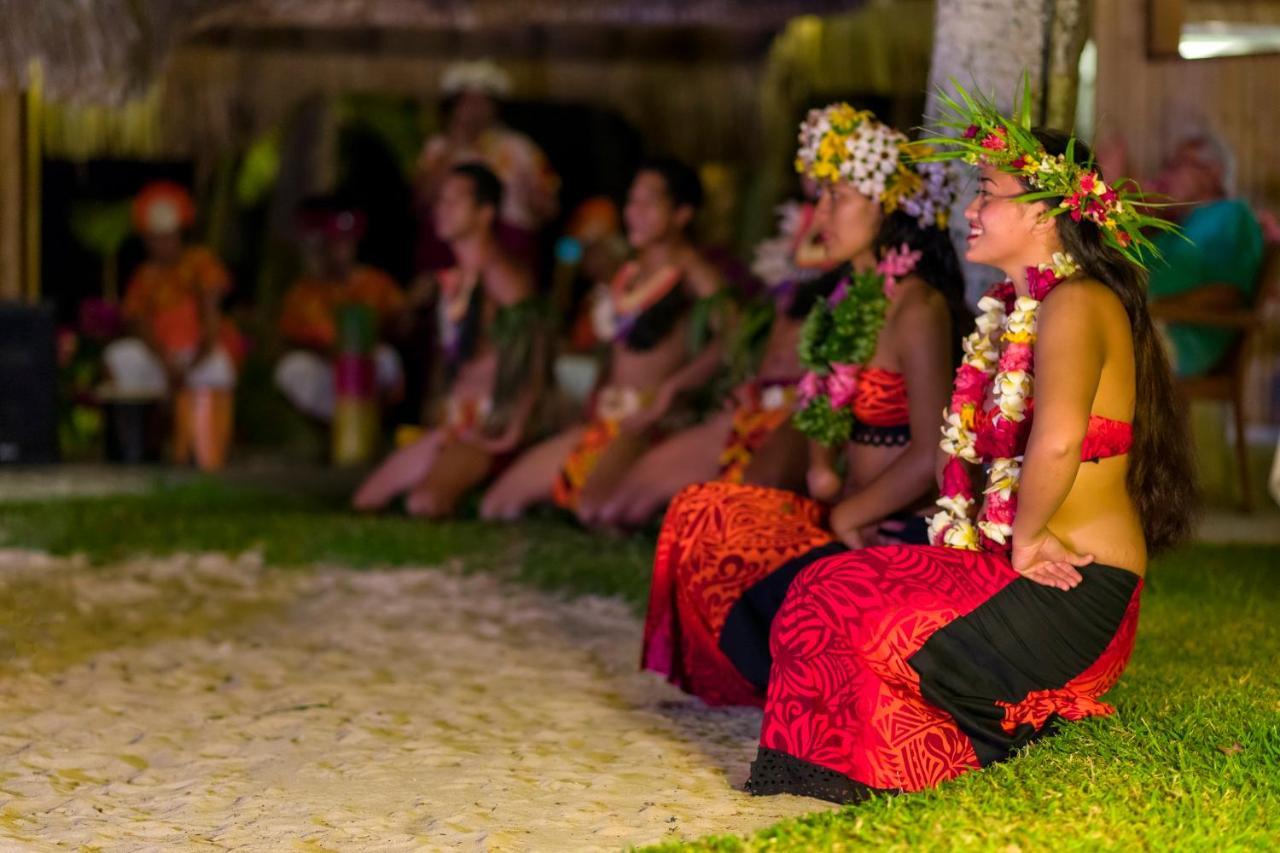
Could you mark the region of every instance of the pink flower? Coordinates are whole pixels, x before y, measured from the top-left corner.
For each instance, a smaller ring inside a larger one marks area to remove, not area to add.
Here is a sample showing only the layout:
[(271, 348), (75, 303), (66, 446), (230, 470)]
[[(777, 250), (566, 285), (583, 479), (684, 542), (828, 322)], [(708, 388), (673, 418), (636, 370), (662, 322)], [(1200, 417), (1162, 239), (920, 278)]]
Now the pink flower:
[(1007, 147), (1007, 141), (1001, 136), (996, 133), (992, 133), (984, 137), (980, 143), (983, 148), (994, 151), (1004, 151)]
[(1096, 185), (1097, 177), (1095, 173), (1091, 172), (1087, 172), (1081, 176), (1079, 183), (1082, 192), (1089, 193), (1093, 191)]
[(905, 241), (900, 248), (889, 249), (885, 256), (877, 266), (877, 271), (884, 276), (883, 291), (887, 298), (893, 299), (899, 277), (906, 275), (913, 271), (922, 257), (922, 251), (912, 251)]
[(973, 498), (974, 494), (969, 470), (962, 460), (957, 457), (951, 457), (944, 466), (941, 493), (946, 496)]
[(987, 494), (982, 513), (985, 519), (998, 524), (1013, 524), (1016, 507), (1016, 498), (1011, 497), (1007, 500), (998, 492)]
[(952, 403), (952, 411), (958, 411), (966, 403), (971, 403), (976, 406), (981, 404), (986, 394), (987, 376), (984, 372), (968, 364), (962, 364), (957, 371), (953, 388)]
[(972, 139), (976, 137), (979, 131), (978, 125), (971, 125), (963, 132), (963, 138), (968, 139)]
[(1033, 350), (1029, 344), (1015, 342), (1008, 344), (1000, 360), (1000, 370), (1005, 371), (1021, 371), (1026, 372), (1031, 370), (1033, 359)]
[(1118, 193), (1112, 188), (1108, 188), (1100, 197), (1103, 202), (1108, 205), (1113, 204), (1118, 201)]
[(801, 403), (806, 404), (824, 392), (824, 383), (822, 378), (817, 373), (810, 371), (801, 379), (797, 386), (798, 395)]
[(1041, 270), (1034, 267), (1027, 268), (1028, 292), (1033, 299), (1040, 300), (1044, 299), (1052, 288), (1062, 281), (1062, 280), (1052, 268)]
[(858, 365), (854, 364), (835, 363), (833, 367), (833, 372), (827, 382), (827, 393), (829, 394), (831, 406), (837, 410), (851, 404), (857, 395), (858, 387), (858, 378), (862, 368)]

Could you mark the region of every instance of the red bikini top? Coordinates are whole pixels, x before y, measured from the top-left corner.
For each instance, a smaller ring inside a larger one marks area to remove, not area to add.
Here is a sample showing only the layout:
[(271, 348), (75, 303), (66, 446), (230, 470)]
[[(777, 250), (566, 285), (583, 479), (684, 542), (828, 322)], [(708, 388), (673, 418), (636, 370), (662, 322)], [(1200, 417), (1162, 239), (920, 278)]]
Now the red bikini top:
[[(1132, 445), (1132, 424), (1091, 413), (1082, 443), (1081, 458), (1083, 462), (1096, 462), (1102, 459), (1128, 454)], [(1011, 439), (1007, 436), (1000, 436), (996, 431), (994, 417), (997, 410), (993, 407), (985, 412), (976, 425), (975, 449), (983, 459), (989, 460), (1006, 454), (1002, 452)], [(1002, 421), (1006, 428), (1016, 428), (1019, 434), (1013, 440), (1020, 454), (1025, 448), (1033, 413), (1033, 407), (1023, 422), (1016, 424), (1006, 421)]]
[(1082, 462), (1095, 462), (1105, 458), (1126, 455), (1132, 447), (1133, 432), (1131, 423), (1091, 414), (1082, 444)]
[(899, 427), (909, 425), (909, 414), (906, 384), (902, 374), (881, 368), (867, 367), (859, 372), (857, 393), (852, 403), (852, 410), (856, 419), (867, 426), (884, 427)]

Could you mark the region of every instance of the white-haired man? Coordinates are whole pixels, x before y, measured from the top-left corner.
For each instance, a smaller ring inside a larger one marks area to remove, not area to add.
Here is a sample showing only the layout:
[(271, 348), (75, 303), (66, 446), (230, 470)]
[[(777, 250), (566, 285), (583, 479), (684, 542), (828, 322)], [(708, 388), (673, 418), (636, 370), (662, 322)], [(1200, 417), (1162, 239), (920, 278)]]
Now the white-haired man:
[[(486, 61), (456, 63), (447, 69), (441, 82), (445, 131), (428, 139), (419, 158), (417, 184), (422, 210), (430, 211), (443, 182), (455, 165), (472, 162), (487, 166), (503, 183), (503, 201), (498, 224), (498, 239), (505, 250), (529, 264), (535, 262), (537, 232), (556, 214), (559, 180), (541, 149), (530, 138), (503, 125), (499, 119), (499, 103), (510, 91), (510, 79), (500, 68)], [(447, 246), (435, 233), (430, 215), (424, 215), (417, 265), (423, 270), (436, 270), (454, 266)]]
[(1164, 232), (1152, 237), (1163, 257), (1151, 265), (1149, 286), (1152, 314), (1167, 323), (1166, 334), (1172, 347), (1176, 372), (1183, 377), (1198, 376), (1215, 368), (1227, 354), (1238, 332), (1196, 324), (1194, 319), (1208, 312), (1226, 311), (1250, 307), (1256, 291), (1263, 252), (1263, 236), (1259, 222), (1248, 204), (1234, 196), (1234, 165), (1230, 149), (1214, 134), (1203, 132), (1183, 137), (1171, 148), (1160, 169), (1144, 190), (1166, 196), (1178, 205), (1164, 209), (1181, 225), (1187, 239)]

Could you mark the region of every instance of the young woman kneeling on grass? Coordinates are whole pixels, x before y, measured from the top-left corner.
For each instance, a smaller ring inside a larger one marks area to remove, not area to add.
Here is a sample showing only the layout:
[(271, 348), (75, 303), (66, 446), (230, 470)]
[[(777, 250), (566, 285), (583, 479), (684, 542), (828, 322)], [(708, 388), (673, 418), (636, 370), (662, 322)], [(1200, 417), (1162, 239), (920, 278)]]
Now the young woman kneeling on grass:
[[(1009, 757), (1020, 747), (1049, 732), (1056, 722), (1112, 713), (1099, 698), (1116, 682), (1132, 652), (1147, 556), (1181, 541), (1189, 532), (1194, 500), (1193, 474), (1184, 415), (1176, 403), (1169, 366), (1146, 307), (1142, 261), (1150, 245), (1142, 229), (1161, 226), (1137, 208), (1138, 196), (1105, 184), (1083, 144), (1002, 116), (985, 102), (950, 103), (963, 137), (941, 144), (980, 168), (981, 192), (969, 208), (968, 259), (1003, 269), (1009, 279), (988, 292), (957, 376), (944, 427), (940, 511), (930, 522), (931, 545), (870, 548), (825, 558), (799, 573), (773, 623), (770, 644), (772, 660), (759, 752), (746, 787), (755, 794), (794, 793), (848, 803), (881, 791), (918, 791)], [(986, 486), (975, 488), (970, 477), (987, 468)]]

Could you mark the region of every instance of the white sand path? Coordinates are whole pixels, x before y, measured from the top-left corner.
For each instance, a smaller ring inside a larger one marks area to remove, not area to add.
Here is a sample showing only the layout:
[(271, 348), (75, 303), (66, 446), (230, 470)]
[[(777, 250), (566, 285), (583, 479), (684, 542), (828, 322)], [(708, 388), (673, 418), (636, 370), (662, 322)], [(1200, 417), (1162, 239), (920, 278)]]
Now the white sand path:
[(192, 636), (146, 636), (135, 646), (108, 640), (67, 666), (34, 666), (19, 641), (0, 678), (0, 850), (511, 850), (605, 850), (712, 833), (744, 833), (826, 805), (792, 797), (752, 798), (738, 791), (754, 751), (758, 712), (709, 709), (648, 674), (635, 672), (640, 625), (620, 603), (595, 598), (566, 602), (491, 579), (438, 569), (357, 572), (325, 567), (306, 572), (264, 568), (256, 558), (184, 557), (136, 561), (101, 569), (30, 553), (0, 552), (0, 584), (50, 584), (69, 602), (68, 621), (178, 607), (213, 626)]

